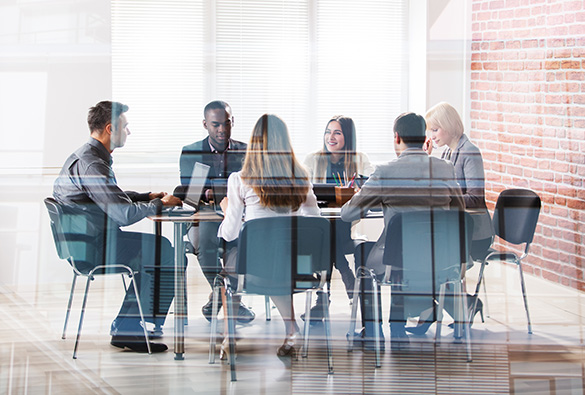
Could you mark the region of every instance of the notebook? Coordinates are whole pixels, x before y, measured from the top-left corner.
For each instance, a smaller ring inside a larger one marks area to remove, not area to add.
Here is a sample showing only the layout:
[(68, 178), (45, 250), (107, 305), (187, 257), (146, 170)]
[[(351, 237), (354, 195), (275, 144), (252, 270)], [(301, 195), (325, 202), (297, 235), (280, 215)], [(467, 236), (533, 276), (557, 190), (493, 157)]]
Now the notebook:
[(313, 183), (313, 190), (316, 196), (319, 207), (327, 207), (331, 203), (335, 203), (336, 200), (335, 195), (335, 184), (317, 183)]
[(191, 215), (198, 211), (201, 195), (204, 188), (208, 173), (209, 173), (210, 166), (199, 162), (196, 162), (194, 166), (190, 180), (183, 203), (191, 207), (192, 208), (178, 207), (165, 207), (162, 212), (171, 215)]

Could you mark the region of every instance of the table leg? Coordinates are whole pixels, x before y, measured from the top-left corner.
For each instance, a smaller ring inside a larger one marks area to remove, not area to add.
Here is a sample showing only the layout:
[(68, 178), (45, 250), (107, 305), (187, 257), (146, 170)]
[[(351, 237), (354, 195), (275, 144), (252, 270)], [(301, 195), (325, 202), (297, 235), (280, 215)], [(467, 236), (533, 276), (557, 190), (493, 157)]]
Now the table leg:
[(160, 267), (161, 249), (162, 227), (162, 222), (154, 222), (155, 238), (155, 259), (154, 282), (154, 292), (153, 315), (155, 327), (154, 330), (156, 332), (162, 332), (162, 327), (158, 322), (157, 318), (160, 314)]
[(184, 298), (185, 294), (185, 251), (183, 239), (183, 232), (185, 224), (177, 221), (174, 225), (174, 234), (175, 264), (175, 287), (174, 310), (175, 310), (174, 323), (175, 327), (174, 332), (174, 344), (175, 360), (184, 360), (184, 332), (185, 302)]

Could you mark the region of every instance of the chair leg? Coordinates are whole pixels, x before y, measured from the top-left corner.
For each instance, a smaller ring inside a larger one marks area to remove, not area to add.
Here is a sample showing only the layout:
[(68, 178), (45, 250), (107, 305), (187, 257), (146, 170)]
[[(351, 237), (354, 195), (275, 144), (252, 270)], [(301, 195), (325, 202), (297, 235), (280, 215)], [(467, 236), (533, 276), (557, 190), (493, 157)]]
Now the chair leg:
[(348, 334), (348, 352), (353, 351), (353, 343), (356, 324), (357, 311), (357, 307), (359, 302), (359, 297), (360, 297), (359, 293), (362, 277), (358, 268), (356, 275), (356, 279), (354, 287), (351, 316), (350, 322), (350, 326)]
[(73, 298), (76, 282), (77, 276), (78, 276), (74, 271), (73, 278), (70, 293), (67, 309), (66, 314), (63, 330), (62, 336), (62, 340), (66, 338), (66, 331), (70, 314)]
[(437, 345), (440, 344), (441, 340), (441, 334), (443, 314), (444, 305), (444, 301), (446, 289), (446, 284), (444, 283), (440, 285), (439, 304), (437, 314), (437, 318), (436, 331), (435, 340)]
[(488, 304), (488, 299), (487, 292), (485, 275), (482, 282), (483, 286), (484, 300), (485, 316), (489, 318), (490, 316)]
[(323, 309), (325, 328), (326, 345), (327, 349), (328, 361), (328, 374), (334, 374), (333, 367), (333, 362), (330, 336), (331, 338), (329, 303), (323, 303)]
[(306, 298), (305, 317), (303, 334), (304, 336), (304, 341), (302, 357), (305, 358), (308, 356), (309, 340), (310, 322), (311, 316), (312, 290), (308, 290), (306, 293)]
[(380, 323), (378, 300), (378, 295), (377, 282), (375, 274), (371, 273), (372, 281), (373, 294), (374, 324), (375, 346), (376, 360), (375, 367), (378, 368), (381, 366), (380, 355), (380, 326), (379, 321)]
[(460, 324), (465, 334), (466, 345), (467, 357), (467, 362), (472, 362), (471, 344), (470, 335), (470, 322), (469, 318), (467, 314), (468, 310), (467, 295), (463, 291), (462, 283), (460, 282), (455, 283), (456, 291), (460, 296), (461, 302), (461, 308), (458, 312)]
[(455, 317), (453, 317), (454, 321), (453, 330), (454, 328), (454, 337), (456, 340), (456, 342), (460, 342), (461, 338), (463, 337), (462, 330), (463, 327), (461, 323), (463, 322), (462, 319), (464, 317), (459, 314), (462, 310), (462, 296), (461, 291), (460, 284), (456, 283), (452, 283), (454, 288), (454, 311)]
[(124, 274), (121, 274), (122, 281), (123, 283), (124, 291), (127, 292), (127, 286), (124, 276)]
[(486, 261), (482, 261), (477, 282), (473, 296), (475, 302), (471, 311), (475, 311), (477, 301), (479, 294), (480, 289), (482, 282), (484, 285), (484, 293), (485, 291), (485, 287), (484, 272), (486, 264)]
[[(217, 333), (217, 323), (218, 321), (217, 314), (212, 314), (211, 327), (210, 337), (209, 360), (209, 364), (214, 364), (215, 362), (216, 339)], [(220, 286), (216, 285), (213, 289), (212, 306), (212, 312), (217, 311), (219, 301), (219, 290)], [(224, 318), (227, 319), (227, 317)]]
[(140, 301), (138, 289), (136, 284), (135, 279), (133, 274), (129, 274), (130, 278), (135, 294), (141, 320), (141, 321), (143, 328), (144, 335), (147, 346), (148, 354), (151, 354), (151, 351), (150, 344), (146, 327), (146, 323), (144, 317), (141, 301)]
[(92, 277), (88, 276), (85, 289), (84, 298), (82, 304), (82, 308), (79, 321), (78, 329), (75, 342), (73, 354), (73, 359), (77, 359), (77, 350), (81, 332), (84, 317), (90, 282), (92, 281)]
[(521, 261), (516, 262), (518, 265), (520, 277), (521, 286), (523, 299), (527, 318), (528, 332), (530, 334), (532, 334), (532, 328), (528, 305), (527, 301), (526, 290)]
[(268, 295), (265, 295), (265, 305), (266, 317), (266, 321), (271, 321), (271, 306), (270, 299)]
[(184, 311), (183, 309), (184, 315), (184, 326), (188, 326), (188, 298), (187, 287), (185, 287), (184, 290)]
[(229, 353), (231, 377), (231, 381), (237, 381), (236, 377), (235, 356), (236, 351), (235, 342), (235, 318), (233, 308), (233, 295), (232, 290), (226, 287), (226, 297), (227, 309), (228, 317), (226, 318), (228, 321), (228, 331)]

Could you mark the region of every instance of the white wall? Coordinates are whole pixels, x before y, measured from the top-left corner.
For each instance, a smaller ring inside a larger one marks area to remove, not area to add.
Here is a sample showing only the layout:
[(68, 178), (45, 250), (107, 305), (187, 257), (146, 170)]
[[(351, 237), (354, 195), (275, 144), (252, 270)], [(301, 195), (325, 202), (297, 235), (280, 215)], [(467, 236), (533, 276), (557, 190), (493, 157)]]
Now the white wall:
[(426, 95), (427, 109), (439, 102), (446, 101), (453, 105), (464, 119), (464, 123), (468, 120), (469, 84), (470, 50), (470, 17), (468, 0), (427, 0), (428, 7), (427, 48), (427, 88)]
[(49, 231), (46, 212), (41, 200), (51, 193), (53, 180), (66, 157), (87, 139), (89, 134), (85, 120), (88, 106), (111, 95), (110, 14), (110, 0), (48, 0), (32, 2), (0, 2), (0, 142), (0, 186), (3, 192), (0, 197), (0, 284), (32, 284), (70, 277), (70, 271), (57, 259)]

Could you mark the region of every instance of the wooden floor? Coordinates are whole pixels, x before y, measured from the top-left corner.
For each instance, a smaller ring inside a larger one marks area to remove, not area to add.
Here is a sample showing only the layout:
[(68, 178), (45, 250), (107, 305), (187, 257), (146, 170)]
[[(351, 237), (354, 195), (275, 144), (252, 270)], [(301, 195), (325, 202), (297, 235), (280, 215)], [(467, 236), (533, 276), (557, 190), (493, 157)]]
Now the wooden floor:
[[(275, 353), (284, 336), (284, 325), (274, 308), (272, 321), (266, 322), (262, 297), (251, 296), (244, 299), (257, 313), (257, 319), (249, 325), (237, 327), (239, 335), (237, 363), (238, 382), (230, 382), (229, 365), (224, 363), (208, 364), (208, 338), (210, 326), (200, 313), (200, 308), (208, 297), (209, 289), (193, 260), (189, 267), (189, 323), (186, 329), (186, 360), (176, 362), (172, 349), (173, 319), (168, 319), (163, 340), (171, 347), (168, 352), (151, 356), (122, 351), (109, 345), (109, 325), (117, 313), (123, 293), (121, 279), (117, 276), (98, 278), (92, 285), (77, 361), (71, 358), (79, 314), (83, 284), (78, 284), (78, 293), (66, 339), (60, 339), (70, 283), (41, 284), (34, 287), (0, 287), (0, 394), (78, 394), (83, 393), (160, 394), (235, 393), (286, 394), (380, 393), (389, 394), (507, 394), (582, 394), (584, 387), (584, 307), (582, 294), (527, 276), (527, 284), (534, 334), (528, 335), (516, 268), (491, 264), (487, 272), (490, 317), (482, 324), (478, 315), (472, 330), (473, 363), (466, 362), (465, 346), (454, 342), (451, 329), (443, 325), (441, 344), (434, 342), (435, 325), (426, 336), (411, 337), (411, 346), (398, 352), (390, 351), (389, 341), (379, 369), (374, 369), (374, 355), (357, 350), (347, 353), (345, 337), (349, 324), (350, 306), (339, 277), (334, 277), (331, 309), (335, 374), (328, 375), (322, 328), (317, 326), (312, 332), (309, 355), (306, 359), (278, 358)], [(304, 297), (300, 295), (294, 299), (298, 313), (304, 308)], [(384, 290), (384, 310), (387, 315), (389, 303), (388, 291)], [(472, 270), (468, 276), (471, 286), (477, 273)], [(383, 329), (388, 340), (389, 332), (387, 323)]]

